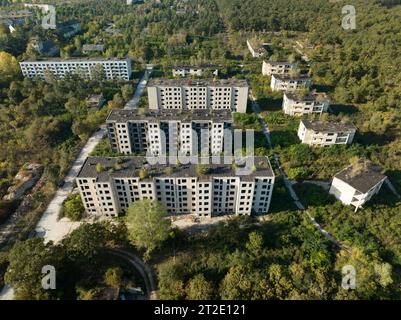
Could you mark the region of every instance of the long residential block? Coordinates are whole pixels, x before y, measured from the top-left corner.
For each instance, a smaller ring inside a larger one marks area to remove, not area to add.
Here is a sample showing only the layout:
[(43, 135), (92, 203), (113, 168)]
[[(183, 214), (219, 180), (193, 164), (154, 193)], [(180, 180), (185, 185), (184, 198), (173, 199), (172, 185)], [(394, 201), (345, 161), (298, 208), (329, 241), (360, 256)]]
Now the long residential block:
[(309, 89), (311, 85), (311, 79), (307, 76), (299, 76), (283, 75), (273, 74), (271, 78), (271, 87), (272, 91), (294, 91), (304, 89)]
[(263, 75), (267, 75), (269, 76), (275, 74), (290, 74), (291, 71), (295, 71), (296, 67), (296, 63), (291, 63), (283, 61), (281, 62), (267, 61), (263, 61), (262, 69), (262, 73)]
[(94, 58), (66, 59), (54, 58), (55, 59), (37, 60), (28, 60), (20, 62), (20, 66), (23, 76), (30, 78), (38, 77), (44, 79), (47, 72), (51, 72), (56, 78), (60, 79), (64, 78), (67, 74), (72, 73), (79, 74), (85, 78), (92, 79), (95, 74), (99, 74), (99, 69), (103, 74), (104, 78), (108, 80), (120, 79), (129, 81), (132, 72), (131, 67), (131, 59), (122, 59), (116, 58), (112, 59)]
[(211, 112), (211, 110), (148, 110), (143, 111), (133, 110), (113, 109), (106, 120), (108, 132), (112, 150), (121, 154), (129, 154), (145, 152), (154, 156), (163, 155), (180, 152), (183, 155), (201, 155), (205, 154), (218, 155), (225, 151), (231, 152), (232, 148), (225, 150), (225, 133), (232, 132), (233, 128), (232, 113), (228, 110), (218, 110)]
[(246, 80), (231, 79), (223, 80), (208, 80), (166, 79), (152, 79), (148, 85), (148, 97), (150, 109), (206, 109), (219, 110), (226, 109), (235, 112), (246, 113), (249, 86)]
[[(251, 172), (246, 175), (242, 175), (237, 171), (242, 167), (229, 164), (208, 164), (208, 170), (200, 173), (196, 164), (180, 164), (176, 166), (160, 165), (149, 165), (145, 157), (106, 158), (102, 157), (88, 157), (75, 180), (88, 215), (98, 216), (115, 217), (124, 212), (132, 202), (142, 199), (157, 200), (164, 204), (169, 214), (193, 214), (200, 217), (209, 217), (226, 214), (246, 215), (267, 213), (270, 205), (275, 177), (267, 157), (247, 158), (254, 162)], [(145, 178), (141, 179), (139, 174), (141, 170), (146, 170), (147, 174)]]
[(356, 128), (351, 122), (318, 121), (302, 120), (299, 125), (298, 134), (299, 139), (304, 143), (310, 145), (325, 146), (337, 144), (351, 144), (354, 138), (356, 132)]
[(326, 94), (324, 93), (311, 92), (306, 95), (302, 95), (295, 92), (285, 92), (283, 99), (283, 105), (282, 105), (284, 113), (293, 116), (298, 116), (310, 114), (320, 114), (324, 112), (327, 112), (330, 104), (330, 101)]

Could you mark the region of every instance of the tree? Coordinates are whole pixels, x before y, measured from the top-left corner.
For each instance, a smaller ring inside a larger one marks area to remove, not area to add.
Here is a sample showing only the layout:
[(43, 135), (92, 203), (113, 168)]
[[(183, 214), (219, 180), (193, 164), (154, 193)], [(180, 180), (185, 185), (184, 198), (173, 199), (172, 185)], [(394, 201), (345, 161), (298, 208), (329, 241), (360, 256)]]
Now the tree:
[(11, 81), (16, 79), (18, 76), (20, 72), (19, 65), (15, 57), (14, 57), (6, 52), (2, 51), (0, 51), (0, 85), (8, 85)]
[[(82, 262), (88, 264), (89, 261), (92, 265), (96, 265), (97, 261), (96, 259), (100, 251), (105, 245), (108, 232), (104, 225), (100, 223), (95, 223), (93, 224), (84, 224), (79, 227), (72, 232), (69, 236), (62, 241), (63, 246), (65, 247), (67, 257), (78, 265)], [(81, 268), (86, 268), (87, 265), (82, 265)]]
[(105, 168), (101, 163), (97, 163), (96, 166), (96, 172), (99, 173), (103, 172), (105, 169)]
[(119, 288), (121, 285), (123, 273), (122, 269), (119, 267), (115, 267), (111, 268), (108, 268), (105, 273), (104, 278), (104, 280), (105, 284), (114, 288)]
[(61, 215), (66, 217), (72, 220), (73, 221), (80, 221), (85, 210), (84, 206), (82, 202), (81, 197), (79, 193), (74, 193), (76, 194), (71, 194), (63, 203)]
[(171, 229), (171, 221), (166, 217), (167, 215), (164, 207), (160, 202), (144, 199), (143, 200), (137, 201), (131, 204), (127, 210), (125, 219), (127, 226), (129, 239), (135, 246), (141, 249), (145, 249), (144, 258), (149, 258), (151, 252), (160, 246), (169, 236)]
[(139, 178), (142, 180), (146, 179), (146, 177), (147, 179), (149, 175), (148, 170), (144, 169), (141, 169), (139, 172)]
[(246, 247), (252, 257), (257, 258), (260, 256), (261, 256), (263, 248), (263, 239), (262, 235), (256, 232), (251, 232), (249, 235), (249, 239), (247, 243), (246, 242)]
[(187, 293), (187, 299), (194, 300), (209, 300), (213, 298), (213, 287), (212, 283), (207, 280), (206, 279), (203, 274), (198, 274), (189, 281), (187, 287), (186, 291)]
[(128, 101), (131, 97), (134, 92), (133, 86), (128, 84), (123, 86), (122, 85), (121, 92), (122, 96), (125, 101)]
[(8, 256), (9, 264), (5, 277), (5, 282), (14, 288), (17, 299), (47, 299), (51, 298), (51, 291), (42, 289), (42, 279), (44, 276), (42, 273), (43, 266), (47, 265), (51, 265), (58, 269), (62, 257), (56, 255), (51, 244), (44, 244), (42, 238), (32, 238), (25, 241), (17, 241), (10, 251)]
[(196, 169), (197, 174), (200, 175), (205, 175), (210, 172), (210, 167), (208, 165), (204, 164), (197, 164)]

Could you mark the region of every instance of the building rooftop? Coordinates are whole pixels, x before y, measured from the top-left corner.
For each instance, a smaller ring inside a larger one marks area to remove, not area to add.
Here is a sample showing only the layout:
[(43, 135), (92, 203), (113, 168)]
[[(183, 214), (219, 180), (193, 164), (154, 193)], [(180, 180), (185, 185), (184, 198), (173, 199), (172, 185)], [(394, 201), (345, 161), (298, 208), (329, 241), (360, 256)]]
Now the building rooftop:
[(387, 177), (381, 173), (380, 168), (376, 166), (370, 162), (366, 161), (360, 161), (355, 165), (351, 165), (335, 175), (335, 177), (343, 181), (348, 184), (355, 189), (364, 194), (366, 193), (374, 187), (384, 179)]
[(102, 44), (84, 44), (82, 48), (83, 51), (103, 51), (104, 49), (104, 45)]
[[(132, 156), (134, 157), (88, 157), (86, 160), (77, 177), (80, 178), (95, 178), (99, 182), (107, 182), (114, 178), (138, 177), (141, 169), (146, 169), (148, 173), (148, 178), (144, 179), (145, 181), (155, 178), (180, 177), (198, 177), (202, 180), (209, 181), (214, 177), (233, 177), (237, 176), (242, 178), (242, 180), (251, 180), (255, 177), (275, 177), (268, 157), (254, 157), (254, 166), (250, 175), (243, 175), (237, 174), (235, 169), (232, 164), (224, 164), (222, 157), (219, 164), (206, 164), (209, 169), (207, 173), (200, 175), (197, 173), (197, 164), (180, 164), (178, 167), (174, 165), (161, 165), (163, 164), (150, 165), (147, 161), (147, 157)], [(96, 167), (99, 163), (105, 170), (97, 172)], [(172, 168), (170, 173), (166, 174), (166, 167)], [(237, 168), (242, 168), (238, 164)], [(209, 158), (206, 158), (210, 163)]]
[(353, 123), (349, 122), (324, 121), (301, 120), (301, 121), (307, 129), (320, 132), (344, 132), (353, 131), (357, 129)]
[(285, 61), (262, 61), (265, 63), (273, 66), (280, 65), (291, 65), (296, 63), (293, 63)]
[(153, 122), (173, 120), (179, 120), (188, 122), (193, 120), (216, 121), (232, 121), (232, 114), (230, 110), (214, 110), (212, 111), (208, 109), (202, 110), (197, 109), (195, 110), (166, 110), (168, 109), (153, 110), (147, 109), (143, 110), (133, 109), (113, 109), (110, 113), (106, 121), (109, 122), (124, 122), (138, 120), (148, 120)]
[(219, 68), (219, 66), (210, 64), (191, 65), (182, 64), (178, 64), (171, 67), (174, 69), (184, 69), (182, 68), (188, 69), (192, 68), (197, 69), (216, 68)]
[(212, 80), (202, 79), (198, 80), (178, 79), (164, 79), (159, 78), (155, 79), (150, 79), (148, 87), (155, 86), (214, 86), (218, 87), (233, 86), (248, 87), (247, 81), (242, 79), (236, 79), (232, 78), (230, 79)]
[(315, 101), (319, 102), (328, 101), (329, 99), (326, 93), (322, 92), (311, 91), (313, 92), (309, 92), (305, 95), (303, 95), (299, 92), (287, 92), (283, 93), (287, 96), (288, 99), (296, 101)]
[(271, 76), (279, 80), (284, 81), (300, 81), (311, 80), (311, 78), (309, 76), (305, 75), (292, 75), (286, 74), (284, 75), (274, 74)]

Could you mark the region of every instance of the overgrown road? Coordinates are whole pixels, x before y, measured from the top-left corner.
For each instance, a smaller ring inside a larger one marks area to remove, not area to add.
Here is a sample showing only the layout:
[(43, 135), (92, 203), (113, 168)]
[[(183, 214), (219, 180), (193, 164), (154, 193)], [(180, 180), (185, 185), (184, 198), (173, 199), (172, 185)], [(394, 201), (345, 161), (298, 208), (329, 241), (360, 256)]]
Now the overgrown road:
[(114, 249), (107, 249), (107, 252), (111, 254), (119, 257), (123, 259), (132, 265), (140, 274), (144, 280), (147, 296), (149, 300), (157, 300), (157, 288), (154, 279), (152, 270), (143, 262), (140, 258), (130, 251), (125, 249), (116, 248)]
[[(74, 187), (74, 182), (86, 159), (107, 133), (106, 125), (102, 125), (88, 140), (78, 156), (69, 172), (65, 178), (63, 186), (58, 189), (54, 197), (47, 208), (36, 227), (36, 232), (39, 236), (44, 238), (45, 242), (51, 241), (58, 242), (73, 230), (79, 226), (80, 222), (72, 222), (67, 218), (58, 219), (61, 208), (64, 201), (72, 191)], [(138, 102), (146, 87), (147, 82), (153, 70), (153, 65), (147, 65), (144, 73), (138, 84), (135, 92), (131, 100), (126, 105), (125, 109), (135, 109)]]
[[(319, 231), (319, 232), (338, 247), (348, 252), (349, 253), (351, 251), (349, 247), (346, 246), (337, 240), (319, 224), (315, 220), (306, 209), (300, 201), (290, 181), (287, 177), (281, 165), (280, 160), (278, 155), (273, 151), (273, 157), (275, 163), (278, 169), (286, 187), (288, 190), (294, 202), (298, 209), (306, 213), (307, 216), (310, 221)], [(271, 139), (270, 132), (261, 113), (260, 107), (256, 101), (255, 97), (250, 92), (250, 99), (252, 102), (252, 108), (255, 113), (258, 117), (264, 134), (267, 140), (269, 148), (273, 150), (273, 147)]]

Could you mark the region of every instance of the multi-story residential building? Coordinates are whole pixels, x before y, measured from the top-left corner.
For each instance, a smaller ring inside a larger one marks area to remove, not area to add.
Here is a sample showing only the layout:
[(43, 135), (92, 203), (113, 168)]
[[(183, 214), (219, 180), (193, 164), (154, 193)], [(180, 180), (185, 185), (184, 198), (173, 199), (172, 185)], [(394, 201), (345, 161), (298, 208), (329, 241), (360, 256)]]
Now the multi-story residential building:
[(60, 79), (65, 77), (68, 73), (77, 73), (92, 80), (93, 74), (99, 74), (99, 70), (103, 74), (104, 78), (108, 80), (116, 79), (129, 80), (132, 72), (131, 69), (131, 60), (127, 59), (113, 58), (115, 59), (93, 58), (65, 59), (55, 58), (42, 60), (27, 60), (20, 63), (21, 70), (24, 76), (30, 78), (39, 77), (43, 79), (45, 77), (46, 71), (52, 73), (55, 77)]
[(177, 79), (152, 79), (148, 85), (148, 91), (149, 109), (211, 109), (215, 110), (228, 109), (234, 112), (245, 113), (247, 108), (247, 102), (249, 86), (246, 80), (231, 79), (223, 80), (199, 80)]
[(81, 31), (81, 25), (79, 20), (75, 19), (71, 19), (71, 20), (66, 21), (58, 25), (58, 28), (63, 36), (63, 37), (67, 39), (70, 38), (75, 35)]
[(207, 73), (211, 76), (218, 76), (219, 72), (219, 68), (217, 66), (209, 65), (190, 66), (184, 65), (177, 65), (172, 68), (172, 73), (174, 77), (185, 77), (190, 76), (199, 77), (206, 76), (206, 72)]
[(232, 113), (228, 110), (217, 110), (212, 112), (209, 110), (147, 110), (143, 112), (136, 110), (132, 110), (113, 109), (109, 115), (106, 121), (112, 150), (121, 154), (128, 154), (146, 152), (151, 155), (155, 156), (160, 155), (166, 155), (172, 153), (186, 155), (218, 155), (225, 151), (232, 153), (232, 145), (228, 141), (232, 138), (226, 136), (228, 130), (231, 135), (233, 128)]
[(282, 62), (267, 61), (263, 61), (262, 70), (262, 74), (265, 75), (269, 76), (275, 74), (290, 74), (291, 71), (295, 71), (296, 69), (296, 63)]
[(296, 116), (314, 113), (320, 114), (324, 112), (327, 112), (330, 104), (330, 101), (325, 93), (311, 92), (305, 95), (300, 94), (296, 92), (285, 92), (284, 94), (282, 107), (285, 114)]
[(377, 166), (363, 160), (361, 160), (355, 165), (351, 165), (335, 175), (333, 179), (329, 193), (332, 194), (345, 205), (352, 205), (355, 207), (355, 211), (372, 198), (375, 194), (379, 193), (380, 189), (387, 177), (382, 174)]
[[(247, 176), (238, 174), (237, 167), (230, 164), (224, 164), (223, 160), (218, 164), (208, 164), (208, 172), (199, 174), (195, 164), (180, 165), (173, 167), (166, 165), (149, 165), (145, 157), (108, 158), (104, 157), (88, 157), (85, 162), (76, 179), (77, 185), (86, 210), (88, 215), (115, 217), (126, 210), (131, 203), (141, 199), (157, 200), (163, 203), (170, 215), (177, 214), (194, 214), (200, 217), (209, 217), (225, 214), (247, 215), (256, 214), (267, 214), (270, 205), (275, 177), (267, 157), (258, 157), (252, 158), (254, 165)], [(138, 176), (141, 170), (146, 170), (148, 177), (142, 179)]]
[(271, 87), (272, 91), (294, 91), (304, 89), (309, 89), (311, 85), (311, 80), (308, 76), (302, 75), (297, 76), (285, 75), (281, 75), (273, 74), (271, 77)]
[(52, 57), (58, 55), (60, 51), (59, 46), (57, 45), (51, 40), (42, 41), (37, 37), (33, 37), (28, 45), (28, 48), (31, 48), (41, 55), (43, 56)]
[(298, 136), (302, 143), (310, 145), (325, 146), (337, 144), (351, 144), (354, 138), (356, 131), (356, 127), (350, 122), (319, 121), (301, 120), (298, 131)]
[(251, 53), (252, 57), (257, 58), (263, 57), (267, 55), (267, 51), (264, 47), (264, 45), (268, 45), (266, 44), (256, 40), (247, 40), (247, 46), (249, 50)]

